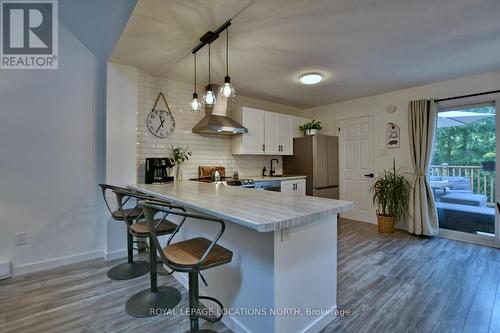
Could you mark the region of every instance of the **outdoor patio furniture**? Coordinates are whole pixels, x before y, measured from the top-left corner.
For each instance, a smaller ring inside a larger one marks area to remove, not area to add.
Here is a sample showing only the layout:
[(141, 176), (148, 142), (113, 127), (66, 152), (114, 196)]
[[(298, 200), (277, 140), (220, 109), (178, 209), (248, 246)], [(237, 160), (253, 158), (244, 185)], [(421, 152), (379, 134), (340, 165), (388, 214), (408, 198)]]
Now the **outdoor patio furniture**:
[(455, 192), (453, 193), (449, 193), (441, 196), (440, 201), (444, 203), (456, 204), (481, 207), (486, 205), (487, 198), (484, 194), (466, 193)]
[(495, 226), (495, 208), (481, 207), (458, 204), (440, 202), (436, 202), (439, 222), (439, 227), (444, 229), (460, 231), (470, 233), (474, 233), (481, 232), (494, 234)]

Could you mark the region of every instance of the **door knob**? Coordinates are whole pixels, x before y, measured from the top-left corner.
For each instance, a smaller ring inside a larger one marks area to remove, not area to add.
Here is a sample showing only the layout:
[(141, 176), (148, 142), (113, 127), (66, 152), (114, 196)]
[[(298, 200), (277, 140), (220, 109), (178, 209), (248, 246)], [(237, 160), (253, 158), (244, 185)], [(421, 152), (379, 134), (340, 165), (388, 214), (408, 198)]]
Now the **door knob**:
[(366, 177), (373, 178), (374, 176), (374, 174), (372, 173), (367, 174), (363, 175)]

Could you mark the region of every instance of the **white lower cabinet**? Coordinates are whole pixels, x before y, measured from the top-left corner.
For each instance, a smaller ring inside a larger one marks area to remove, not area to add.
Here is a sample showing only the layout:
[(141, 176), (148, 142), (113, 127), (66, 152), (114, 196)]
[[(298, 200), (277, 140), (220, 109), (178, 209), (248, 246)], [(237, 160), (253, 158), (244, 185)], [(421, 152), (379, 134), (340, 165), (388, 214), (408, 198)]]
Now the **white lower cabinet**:
[(305, 196), (306, 194), (306, 180), (304, 179), (298, 179), (296, 180), (292, 180), (282, 181), (281, 184), (281, 192), (284, 193), (288, 193), (292, 195), (301, 196)]

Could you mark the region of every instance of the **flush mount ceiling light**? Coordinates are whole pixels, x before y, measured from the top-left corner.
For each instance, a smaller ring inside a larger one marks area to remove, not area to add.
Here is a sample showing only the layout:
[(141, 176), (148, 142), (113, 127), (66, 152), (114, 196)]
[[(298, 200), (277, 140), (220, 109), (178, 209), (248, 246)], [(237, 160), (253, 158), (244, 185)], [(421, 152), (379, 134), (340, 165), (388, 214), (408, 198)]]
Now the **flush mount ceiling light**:
[(319, 83), (323, 78), (323, 74), (314, 72), (315, 73), (305, 73), (300, 75), (299, 78), (299, 79), (303, 84), (310, 85)]

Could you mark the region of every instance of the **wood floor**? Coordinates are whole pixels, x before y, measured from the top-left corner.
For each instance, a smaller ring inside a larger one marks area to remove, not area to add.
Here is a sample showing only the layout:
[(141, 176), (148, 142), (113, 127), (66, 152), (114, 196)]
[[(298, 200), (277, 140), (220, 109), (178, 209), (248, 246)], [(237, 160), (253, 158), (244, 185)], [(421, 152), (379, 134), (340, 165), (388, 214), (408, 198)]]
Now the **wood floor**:
[[(378, 234), (375, 226), (352, 221), (342, 220), (339, 224), (338, 279), (338, 309), (350, 311), (350, 315), (334, 320), (323, 332), (500, 332), (500, 250), (439, 238), (419, 238), (401, 232), (388, 236)], [(6, 280), (0, 282), (0, 332), (173, 332), (184, 332), (190, 326), (185, 316), (138, 319), (128, 316), (124, 310), (124, 304), (129, 296), (149, 285), (148, 275), (128, 281), (110, 281), (105, 272), (116, 263), (99, 259)], [(187, 307), (187, 292), (174, 278), (160, 276), (159, 285), (170, 285), (182, 290), (182, 307)], [(219, 332), (228, 332), (223, 324), (219, 323), (208, 327)]]

